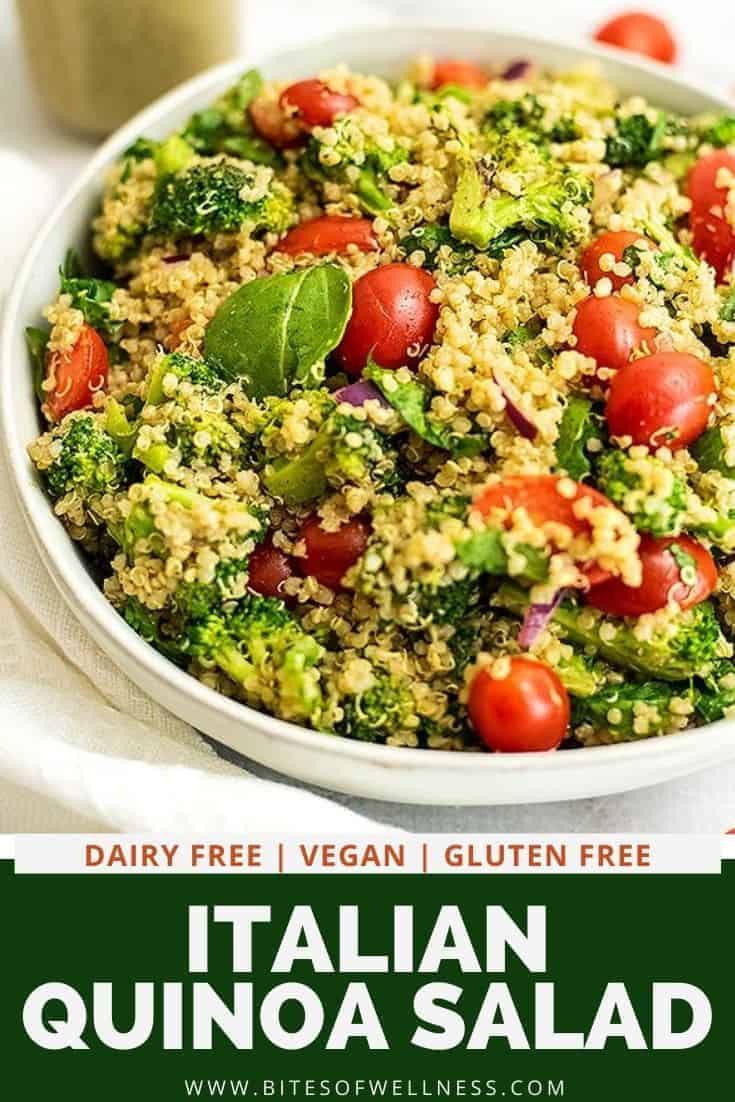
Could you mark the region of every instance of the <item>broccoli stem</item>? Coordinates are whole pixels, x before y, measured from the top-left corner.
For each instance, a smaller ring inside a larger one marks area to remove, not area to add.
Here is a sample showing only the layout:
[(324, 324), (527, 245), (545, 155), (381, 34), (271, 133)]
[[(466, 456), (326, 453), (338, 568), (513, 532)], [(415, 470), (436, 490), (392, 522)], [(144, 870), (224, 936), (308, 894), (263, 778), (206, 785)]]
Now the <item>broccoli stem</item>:
[[(665, 680), (677, 681), (686, 680), (698, 672), (691, 659), (677, 655), (659, 643), (638, 639), (630, 625), (623, 621), (600, 616), (587, 607), (579, 607), (563, 602), (554, 614), (554, 621), (563, 637), (573, 644), (598, 655), (613, 664), (648, 677), (652, 675)], [(495, 605), (517, 615), (522, 615), (529, 603), (528, 593), (519, 586), (506, 581), (499, 587), (493, 599)], [(615, 629), (614, 638), (602, 638), (604, 625), (612, 625)]]
[(672, 733), (686, 725), (687, 717), (693, 714), (693, 692), (687, 684), (678, 685), (662, 682), (651, 681), (644, 683), (608, 684), (589, 697), (575, 702), (573, 713), (573, 724), (578, 738), (583, 742), (619, 742)]

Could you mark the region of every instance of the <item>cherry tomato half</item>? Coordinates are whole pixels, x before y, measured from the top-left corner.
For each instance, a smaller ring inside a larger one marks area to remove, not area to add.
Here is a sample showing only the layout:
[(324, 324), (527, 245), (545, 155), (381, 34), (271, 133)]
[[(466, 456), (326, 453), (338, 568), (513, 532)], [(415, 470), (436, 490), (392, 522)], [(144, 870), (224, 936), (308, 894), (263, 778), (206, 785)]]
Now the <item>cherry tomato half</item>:
[(570, 723), (570, 704), (568, 694), (557, 674), (548, 666), (537, 660), (521, 656), (511, 657), (506, 677), (496, 678), (484, 667), (476, 673), (469, 689), (468, 710), (472, 726), (488, 748), (500, 752), (548, 751), (556, 749), (563, 739)]
[(724, 215), (730, 188), (718, 182), (727, 172), (735, 176), (735, 154), (724, 150), (716, 150), (698, 159), (690, 172), (688, 182), (688, 193), (692, 203), (690, 215), (690, 226), (693, 236), (693, 246), (697, 255), (706, 260), (715, 270), (718, 280), (722, 281), (735, 265), (735, 229)]
[[(580, 502), (587, 501), (594, 507), (615, 508), (608, 498), (594, 488), (582, 483), (576, 483), (576, 492), (570, 498), (560, 492), (560, 483), (568, 484), (569, 480), (556, 475), (517, 475), (506, 477), (499, 482), (486, 486), (475, 499), (472, 508), (487, 517), (494, 509), (504, 511), (509, 515), (518, 508), (523, 508), (533, 523), (539, 525), (550, 522), (566, 526), (576, 535), (586, 535), (590, 533), (590, 522), (577, 514)], [(591, 586), (609, 577), (609, 572), (593, 563), (587, 563), (581, 568)]]
[(336, 215), (324, 215), (301, 223), (290, 230), (278, 243), (277, 250), (292, 255), (308, 253), (315, 255), (322, 255), (345, 252), (349, 246), (354, 245), (361, 251), (366, 252), (377, 250), (379, 246), (373, 231), (372, 222), (368, 219)]
[(74, 346), (70, 352), (55, 351), (50, 354), (47, 364), (47, 378), (55, 380), (53, 390), (48, 392), (43, 408), (49, 420), (57, 422), (70, 412), (83, 409), (91, 405), (94, 394), (105, 387), (108, 379), (109, 365), (106, 346), (96, 330), (90, 326), (84, 325)]
[(612, 578), (591, 588), (587, 595), (587, 602), (601, 611), (617, 616), (638, 616), (656, 611), (666, 606), (670, 600), (676, 601), (684, 610), (706, 599), (714, 589), (718, 577), (716, 564), (707, 549), (695, 539), (685, 536), (662, 538), (643, 536), (638, 548), (642, 566), (642, 584), (638, 587), (627, 586), (618, 578)]
[(264, 596), (285, 598), (282, 591), (284, 582), (294, 574), (293, 560), (283, 551), (275, 547), (270, 539), (266, 539), (263, 543), (256, 547), (250, 556), (248, 567), (248, 584), (251, 589)]
[(671, 63), (676, 59), (677, 45), (666, 23), (651, 14), (639, 12), (629, 12), (616, 17), (599, 28), (594, 37), (598, 41), (632, 51), (665, 63)]
[(348, 374), (359, 375), (371, 357), (381, 366), (392, 369), (417, 363), (432, 341), (439, 309), (429, 298), (436, 285), (430, 273), (407, 264), (395, 263), (373, 269), (359, 278), (353, 286), (353, 308), (343, 338), (335, 353), (338, 363)]
[(641, 307), (618, 295), (611, 295), (600, 298), (592, 296), (577, 304), (573, 331), (577, 341), (575, 349), (597, 361), (598, 368), (607, 368), (618, 371), (628, 363), (633, 352), (645, 344), (651, 345), (657, 334), (655, 329), (641, 326), (639, 320)]
[(605, 414), (610, 433), (617, 437), (630, 437), (633, 443), (650, 446), (687, 447), (706, 429), (711, 407), (711, 397), (715, 392), (715, 381), (711, 367), (695, 356), (675, 351), (664, 351), (635, 360), (616, 373), (611, 382)]
[(333, 91), (323, 82), (317, 79), (309, 79), (293, 83), (283, 91), (280, 97), (280, 106), (285, 111), (294, 113), (306, 128), (330, 126), (337, 117), (348, 113), (359, 106), (359, 101), (352, 95)]
[[(613, 290), (618, 291), (626, 284), (631, 284), (636, 280), (633, 274), (622, 276), (616, 274), (611, 270), (603, 271), (600, 265), (600, 260), (603, 255), (612, 255), (616, 263), (624, 261), (624, 251), (640, 242), (647, 242), (643, 235), (628, 231), (608, 231), (599, 235), (584, 251), (581, 258), (581, 268), (592, 289), (600, 279), (606, 277), (611, 281)], [(653, 248), (652, 244), (648, 241), (648, 247)]]
[(254, 100), (248, 109), (251, 120), (255, 129), (259, 135), (272, 145), (278, 148), (288, 148), (295, 145), (300, 141), (303, 131), (298, 119), (287, 114), (277, 100), (261, 96)]
[(300, 532), (300, 538), (304, 540), (306, 547), (306, 556), (298, 560), (302, 573), (307, 576), (313, 576), (323, 585), (333, 589), (338, 589), (346, 572), (364, 553), (370, 533), (370, 524), (366, 519), (359, 517), (351, 519), (335, 531), (325, 531), (318, 517), (312, 515), (303, 522)]
[(479, 66), (471, 61), (459, 59), (440, 59), (435, 62), (432, 76), (431, 87), (437, 89), (447, 85), (456, 85), (460, 87), (481, 89), (486, 87), (489, 79), (488, 74)]

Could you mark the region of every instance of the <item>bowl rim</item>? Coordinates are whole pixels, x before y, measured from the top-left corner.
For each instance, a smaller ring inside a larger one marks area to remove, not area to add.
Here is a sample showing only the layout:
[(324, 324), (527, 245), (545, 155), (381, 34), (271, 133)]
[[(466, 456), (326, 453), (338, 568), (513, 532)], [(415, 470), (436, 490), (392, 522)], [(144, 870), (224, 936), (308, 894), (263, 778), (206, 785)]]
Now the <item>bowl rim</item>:
[[(314, 750), (315, 741), (329, 735), (274, 717), (216, 692), (160, 655), (125, 623), (90, 576), (37, 481), (12, 414), (13, 344), (26, 321), (20, 317), (20, 303), (51, 233), (88, 187), (135, 137), (169, 113), (208, 90), (214, 92), (249, 64), (287, 63), (290, 55), (297, 59), (306, 50), (333, 43), (339, 48), (346, 35), (334, 34), (314, 42), (283, 50), (250, 52), (209, 69), (179, 85), (144, 108), (104, 141), (69, 185), (40, 226), (17, 273), (4, 306), (0, 336), (0, 442), (21, 512), (44, 564), (71, 611), (98, 642), (104, 636), (114, 653), (110, 655), (119, 667), (121, 655), (178, 695), (238, 726), (247, 726), (303, 750)], [(471, 771), (505, 775), (532, 768), (553, 776), (569, 769), (568, 753), (541, 753), (485, 754), (372, 744), (332, 736), (328, 751), (359, 766), (361, 762), (393, 769), (407, 767), (462, 774)], [(596, 59), (615, 63), (631, 73), (641, 72), (695, 96), (705, 96), (727, 110), (732, 106), (720, 93), (661, 64), (603, 44), (529, 34), (468, 24), (416, 23), (403, 19), (387, 25), (398, 31), (440, 36), (448, 30), (471, 32), (490, 41), (516, 43), (533, 57), (534, 47), (575, 54), (579, 60)], [(657, 759), (679, 751), (685, 756), (707, 732), (708, 747), (735, 748), (735, 721), (725, 719), (686, 731), (632, 742), (580, 748), (573, 753), (576, 764), (588, 766)], [(350, 42), (383, 34), (386, 26), (378, 24), (349, 30)]]

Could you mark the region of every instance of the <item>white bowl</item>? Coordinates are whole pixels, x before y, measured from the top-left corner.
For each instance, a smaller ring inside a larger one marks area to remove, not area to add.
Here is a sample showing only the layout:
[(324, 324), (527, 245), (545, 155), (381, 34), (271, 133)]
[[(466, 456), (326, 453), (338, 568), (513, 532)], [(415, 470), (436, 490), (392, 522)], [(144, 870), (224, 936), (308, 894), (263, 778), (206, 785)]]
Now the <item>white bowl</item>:
[(627, 93), (641, 93), (653, 102), (683, 113), (728, 109), (727, 103), (690, 85), (662, 66), (590, 44), (579, 47), (513, 35), (402, 25), (396, 28), (359, 31), (274, 57), (250, 57), (220, 66), (180, 86), (134, 118), (101, 147), (40, 232), (19, 274), (5, 311), (0, 384), (0, 432), (19, 501), (31, 534), (63, 598), (102, 649), (146, 692), (181, 718), (247, 757), (298, 779), (351, 794), (421, 804), (469, 805), (543, 802), (602, 795), (648, 785), (680, 776), (735, 756), (735, 723), (723, 721), (685, 733), (628, 744), (548, 754), (463, 754), (369, 745), (317, 733), (276, 719), (221, 696), (169, 663), (136, 635), (113, 610), (91, 578), (80, 555), (55, 516), (27, 457), (26, 446), (40, 428), (23, 335), (25, 325), (37, 323), (43, 306), (53, 298), (58, 288), (58, 264), (68, 246), (84, 244), (99, 197), (104, 170), (140, 134), (161, 138), (226, 87), (248, 64), (258, 64), (270, 78), (304, 78), (342, 59), (355, 68), (395, 76), (419, 52), (497, 61), (530, 58), (552, 67), (567, 67), (595, 57), (609, 78)]

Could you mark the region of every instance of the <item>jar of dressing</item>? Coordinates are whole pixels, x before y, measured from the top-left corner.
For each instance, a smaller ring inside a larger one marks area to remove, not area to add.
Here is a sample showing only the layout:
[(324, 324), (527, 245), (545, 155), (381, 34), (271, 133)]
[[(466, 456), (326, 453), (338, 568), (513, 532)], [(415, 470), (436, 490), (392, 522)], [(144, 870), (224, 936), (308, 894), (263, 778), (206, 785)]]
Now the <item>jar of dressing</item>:
[(109, 133), (162, 93), (191, 76), (238, 53), (241, 0), (16, 0), (28, 61), (38, 92), (48, 112), (64, 125), (95, 137)]

